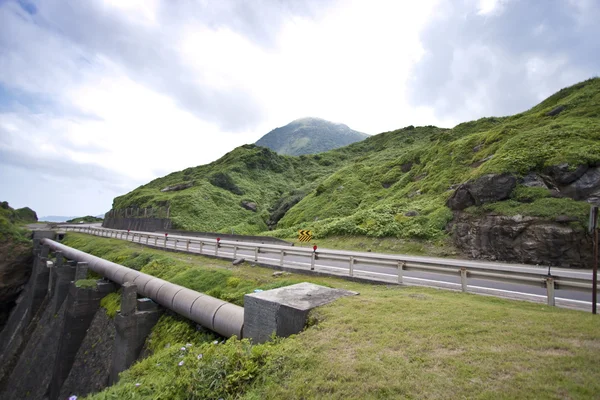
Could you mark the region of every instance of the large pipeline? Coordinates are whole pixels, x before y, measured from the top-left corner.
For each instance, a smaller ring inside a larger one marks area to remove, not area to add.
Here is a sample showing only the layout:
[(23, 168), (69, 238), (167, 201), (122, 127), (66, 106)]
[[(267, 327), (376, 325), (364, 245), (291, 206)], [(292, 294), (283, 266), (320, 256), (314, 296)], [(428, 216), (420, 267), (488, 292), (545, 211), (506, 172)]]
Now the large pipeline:
[(80, 262), (86, 262), (91, 270), (120, 285), (129, 282), (136, 284), (138, 293), (179, 314), (225, 337), (235, 336), (242, 338), (244, 318), (244, 309), (241, 307), (146, 274), (66, 246), (49, 239), (42, 239), (41, 243), (49, 246), (52, 250), (62, 252), (66, 258)]

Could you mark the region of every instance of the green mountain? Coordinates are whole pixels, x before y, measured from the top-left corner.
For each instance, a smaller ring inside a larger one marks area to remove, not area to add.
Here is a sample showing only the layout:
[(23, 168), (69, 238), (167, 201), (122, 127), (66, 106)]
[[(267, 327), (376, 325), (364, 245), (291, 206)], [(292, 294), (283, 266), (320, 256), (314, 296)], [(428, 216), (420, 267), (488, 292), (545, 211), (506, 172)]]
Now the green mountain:
[[(549, 251), (561, 248), (564, 254), (573, 246), (584, 257), (578, 243), (587, 246), (584, 230), (590, 203), (600, 202), (600, 78), (594, 78), (562, 90), (528, 111), (513, 116), (485, 118), (461, 124), (449, 130), (430, 126), (405, 128), (376, 135), (348, 146), (315, 155), (287, 156), (253, 145), (240, 146), (213, 163), (169, 174), (114, 200), (113, 208), (169, 206), (173, 226), (180, 229), (274, 235), (281, 237), (294, 237), (297, 229), (312, 229), (317, 238), (335, 235), (356, 235), (435, 240), (451, 238), (458, 240), (457, 245), (475, 257), (508, 259), (512, 257), (494, 253), (496, 236), (509, 239), (501, 247), (519, 247), (521, 262), (536, 262), (535, 257), (527, 259), (528, 234), (533, 242), (547, 236)], [(556, 222), (563, 225), (543, 230), (544, 224)], [(488, 249), (472, 248), (489, 244)], [(168, 187), (181, 189), (164, 191)]]
[(346, 146), (353, 143), (363, 140), (370, 135), (355, 131), (343, 124), (338, 124), (317, 118), (302, 118), (294, 121), (283, 127), (277, 128), (268, 133), (256, 142), (256, 145), (268, 148), (280, 154), (287, 155), (293, 155), (314, 154), (323, 152)]

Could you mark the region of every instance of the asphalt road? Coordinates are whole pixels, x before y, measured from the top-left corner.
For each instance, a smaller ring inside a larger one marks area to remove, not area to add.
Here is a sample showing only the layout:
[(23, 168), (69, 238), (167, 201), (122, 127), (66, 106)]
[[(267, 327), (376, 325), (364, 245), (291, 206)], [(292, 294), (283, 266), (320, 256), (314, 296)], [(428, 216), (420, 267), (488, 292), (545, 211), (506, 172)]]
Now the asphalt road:
[[(460, 276), (431, 272), (403, 271), (404, 283), (460, 289)], [(486, 268), (492, 271), (513, 271), (526, 272), (546, 275), (548, 267), (539, 267), (528, 265), (497, 263), (465, 260), (443, 259), (443, 263), (464, 267)], [(516, 284), (483, 279), (469, 278), (468, 282), (469, 288), (476, 287), (536, 295), (545, 297), (547, 293), (546, 288), (541, 284), (537, 286), (521, 284)], [(315, 271), (347, 276), (349, 275), (349, 264), (348, 259), (351, 255), (372, 257), (377, 253), (364, 253), (334, 250), (327, 250), (347, 259), (346, 260), (316, 259), (315, 264)], [(376, 265), (360, 262), (353, 265), (354, 276), (392, 282), (397, 282), (397, 267)], [(270, 265), (279, 266), (281, 262), (281, 249), (294, 250), (298, 247), (269, 245), (277, 250), (259, 253), (257, 262)], [(289, 267), (310, 270), (310, 252), (305, 255), (286, 255), (284, 259), (284, 266)], [(564, 290), (559, 287), (555, 291), (555, 297), (564, 299), (591, 302), (591, 293), (572, 290)], [(581, 270), (558, 268), (551, 268), (551, 274), (566, 277), (586, 279), (591, 279), (593, 273), (589, 270)], [(389, 254), (380, 256), (387, 257), (392, 261), (396, 257), (401, 257), (406, 260), (435, 262), (442, 259), (430, 257), (395, 255)], [(185, 250), (184, 242), (191, 237), (176, 235), (169, 235), (167, 247), (173, 248), (175, 239), (180, 239), (178, 249)], [(222, 241), (223, 246), (218, 251), (218, 256), (233, 258), (233, 250), (227, 246), (236, 242)], [(215, 240), (211, 238), (205, 238), (207, 244), (203, 245), (202, 254), (215, 255)], [(254, 261), (254, 251), (245, 249), (237, 249), (236, 258), (244, 258), (249, 261)], [(200, 247), (198, 243), (191, 243), (189, 250), (195, 253), (200, 253)], [(164, 246), (164, 238), (158, 238), (157, 246)], [(149, 244), (154, 245), (154, 239), (150, 239)], [(134, 232), (140, 234), (148, 234), (145, 232)], [(88, 226), (84, 224), (77, 227), (83, 227)], [(146, 243), (143, 238), (141, 244)], [(97, 224), (91, 227), (98, 228)], [(193, 239), (202, 239), (195, 236)]]

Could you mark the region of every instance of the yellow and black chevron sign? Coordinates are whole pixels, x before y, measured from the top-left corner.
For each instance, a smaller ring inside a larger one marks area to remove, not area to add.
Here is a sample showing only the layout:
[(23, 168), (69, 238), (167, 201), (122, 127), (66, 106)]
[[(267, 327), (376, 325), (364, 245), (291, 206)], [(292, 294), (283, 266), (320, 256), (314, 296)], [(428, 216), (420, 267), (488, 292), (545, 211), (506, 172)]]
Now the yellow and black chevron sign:
[(299, 230), (298, 233), (298, 238), (300, 242), (308, 242), (312, 240), (312, 232), (309, 230)]

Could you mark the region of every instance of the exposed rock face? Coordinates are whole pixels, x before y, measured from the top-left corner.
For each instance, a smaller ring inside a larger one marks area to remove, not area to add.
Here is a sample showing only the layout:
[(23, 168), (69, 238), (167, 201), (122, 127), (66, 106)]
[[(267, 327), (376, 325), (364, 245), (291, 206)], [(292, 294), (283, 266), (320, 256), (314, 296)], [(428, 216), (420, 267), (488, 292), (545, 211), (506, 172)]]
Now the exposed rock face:
[(490, 215), (479, 217), (474, 217), (461, 212), (457, 212), (450, 228), (456, 246), (474, 258), (481, 259), (500, 260), (513, 262), (579, 268), (592, 268), (592, 240), (583, 229), (578, 230), (565, 223), (553, 222), (532, 217)]
[(544, 180), (538, 174), (534, 173), (530, 173), (522, 178), (522, 182), (520, 183), (524, 186), (529, 187), (535, 187), (548, 188), (548, 187)]
[(447, 206), (453, 210), (462, 210), (470, 206), (477, 205), (504, 200), (508, 198), (515, 187), (517, 182), (516, 178), (509, 174), (502, 174), (498, 175), (490, 174), (481, 177), (473, 181), (468, 182), (459, 186), (453, 195), (448, 201)]
[(248, 210), (255, 212), (257, 211), (257, 204), (253, 202), (246, 201), (242, 201), (241, 204), (242, 207)]
[(555, 116), (559, 114), (564, 110), (567, 108), (563, 105), (559, 105), (550, 111), (546, 113), (546, 116)]
[[(458, 186), (447, 204), (456, 213), (450, 227), (455, 245), (474, 258), (567, 267), (592, 268), (592, 247), (591, 238), (582, 227), (578, 228), (570, 224), (579, 220), (571, 215), (557, 215), (550, 219), (544, 219), (532, 217), (489, 215), (477, 217), (460, 212), (468, 207), (508, 199), (518, 180), (509, 174), (487, 175)], [(568, 197), (578, 201), (586, 201), (592, 204), (600, 205), (600, 167), (596, 166), (580, 165), (574, 168), (565, 163), (544, 169), (543, 173), (532, 172), (519, 179), (519, 183), (527, 187), (538, 187), (548, 189), (553, 197)]]
[(9, 239), (0, 244), (0, 331), (1, 331), (18, 296), (27, 282), (30, 276), (33, 257), (31, 247), (23, 244), (13, 242)]
[(569, 165), (569, 164), (564, 163), (559, 165), (547, 168), (548, 175), (552, 178), (555, 183), (560, 186), (569, 184), (577, 180), (584, 175), (584, 173), (590, 168), (586, 165), (580, 165), (576, 168), (573, 171)]
[(597, 205), (600, 205), (599, 201), (600, 197), (600, 167), (597, 167), (588, 169), (578, 178), (560, 191), (567, 196), (577, 200), (584, 200)]
[(161, 192), (178, 191), (183, 190), (189, 188), (193, 186), (193, 183), (191, 182), (187, 182), (189, 183), (184, 183), (168, 186), (162, 189), (161, 188)]

